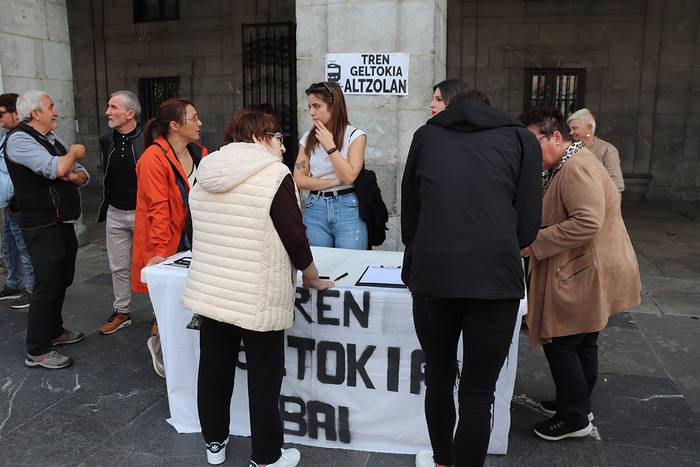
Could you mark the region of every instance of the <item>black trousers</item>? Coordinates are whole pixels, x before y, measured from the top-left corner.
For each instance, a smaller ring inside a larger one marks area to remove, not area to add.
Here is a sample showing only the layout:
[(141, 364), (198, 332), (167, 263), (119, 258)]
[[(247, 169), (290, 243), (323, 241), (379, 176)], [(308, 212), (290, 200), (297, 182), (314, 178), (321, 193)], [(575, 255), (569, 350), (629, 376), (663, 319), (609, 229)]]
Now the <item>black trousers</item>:
[[(458, 467), (481, 467), (485, 461), (491, 429), (491, 411), (497, 379), (510, 347), (520, 300), (441, 299), (413, 294), (413, 313), (415, 329), (426, 360), (425, 370), (426, 378), (425, 414), (435, 462), (444, 465), (454, 465)], [(453, 393), (457, 371), (457, 349), (460, 333), (463, 341), (463, 361), (458, 393), (459, 409), (459, 421), (455, 433), (454, 428), (456, 418)]]
[(587, 415), (591, 410), (591, 395), (597, 379), (598, 369), (598, 348), (597, 344), (598, 332), (593, 332), (553, 338), (551, 343), (545, 344), (543, 348), (548, 361), (556, 389), (556, 399), (558, 406), (558, 415), (576, 424), (585, 424)]
[(221, 442), (229, 437), (230, 406), (241, 341), (243, 342), (246, 356), (252, 451), (251, 459), (258, 464), (272, 464), (280, 458), (283, 441), (283, 429), (279, 407), (279, 399), (284, 369), (284, 331), (258, 332), (244, 329), (237, 326), (202, 317), (200, 332), (200, 355), (197, 398), (199, 417), (205, 443)]
[(52, 340), (63, 334), (62, 308), (66, 290), (73, 283), (78, 245), (73, 224), (61, 223), (47, 227), (38, 229), (23, 230), (22, 234), (28, 249), (35, 275), (35, 286), (30, 302), (28, 314), (27, 337), (27, 352), (34, 356), (45, 354), (52, 349)]

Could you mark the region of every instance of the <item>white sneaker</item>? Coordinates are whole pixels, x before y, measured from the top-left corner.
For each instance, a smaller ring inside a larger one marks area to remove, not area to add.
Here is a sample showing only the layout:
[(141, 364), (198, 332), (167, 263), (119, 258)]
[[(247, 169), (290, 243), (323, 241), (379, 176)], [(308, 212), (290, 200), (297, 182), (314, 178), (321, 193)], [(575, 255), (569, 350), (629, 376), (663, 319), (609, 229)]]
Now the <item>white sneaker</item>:
[(147, 341), (147, 346), (152, 358), (152, 362), (154, 370), (157, 374), (163, 378), (165, 378), (165, 373), (164, 366), (162, 358), (162, 352), (160, 352), (160, 345), (158, 336), (152, 336)]
[(416, 467), (435, 467), (435, 463), (433, 457), (433, 452), (431, 451), (424, 450), (419, 452), (416, 456)]
[[(267, 464), (267, 467), (295, 467), (299, 463), (300, 459), (300, 451), (294, 448), (288, 449), (281, 449), (281, 457), (275, 462), (271, 464)], [(258, 464), (252, 461), (250, 463), (250, 467), (258, 467)]]
[(207, 443), (206, 446), (207, 459), (208, 463), (214, 465), (218, 465), (224, 463), (226, 459), (226, 447), (230, 438), (228, 438), (222, 442), (217, 442)]

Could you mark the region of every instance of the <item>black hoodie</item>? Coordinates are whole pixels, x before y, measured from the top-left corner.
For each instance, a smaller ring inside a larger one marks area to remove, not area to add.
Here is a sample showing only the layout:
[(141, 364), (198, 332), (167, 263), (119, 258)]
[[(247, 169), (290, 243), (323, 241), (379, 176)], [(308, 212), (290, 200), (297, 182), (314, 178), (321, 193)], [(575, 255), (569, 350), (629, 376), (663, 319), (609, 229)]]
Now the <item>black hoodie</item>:
[(415, 132), (407, 160), (401, 187), (401, 218), (402, 238), (405, 248), (402, 278), (412, 292), (428, 296), (448, 298), (505, 299), (523, 298), (524, 294), (523, 270), (521, 264), (520, 249), (531, 244), (537, 235), (541, 219), (541, 149), (535, 137), (516, 119), (477, 100), (470, 99), (440, 112)]

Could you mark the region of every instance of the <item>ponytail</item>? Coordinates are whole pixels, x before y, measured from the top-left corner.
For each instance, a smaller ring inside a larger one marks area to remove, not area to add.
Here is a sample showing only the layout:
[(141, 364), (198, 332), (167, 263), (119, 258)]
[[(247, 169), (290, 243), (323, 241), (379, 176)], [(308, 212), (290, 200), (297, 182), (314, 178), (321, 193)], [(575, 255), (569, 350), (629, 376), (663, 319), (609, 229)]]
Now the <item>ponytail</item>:
[(175, 97), (166, 100), (160, 104), (158, 111), (155, 117), (148, 120), (144, 127), (144, 141), (145, 147), (151, 146), (156, 136), (162, 136), (167, 137), (170, 129), (170, 122), (183, 123), (186, 115), (186, 109), (188, 105), (194, 106), (192, 102), (187, 99), (179, 97)]
[(144, 147), (149, 147), (152, 143), (153, 145), (154, 137), (153, 135), (154, 127), (156, 124), (156, 118), (152, 117), (145, 123), (143, 131), (144, 137)]

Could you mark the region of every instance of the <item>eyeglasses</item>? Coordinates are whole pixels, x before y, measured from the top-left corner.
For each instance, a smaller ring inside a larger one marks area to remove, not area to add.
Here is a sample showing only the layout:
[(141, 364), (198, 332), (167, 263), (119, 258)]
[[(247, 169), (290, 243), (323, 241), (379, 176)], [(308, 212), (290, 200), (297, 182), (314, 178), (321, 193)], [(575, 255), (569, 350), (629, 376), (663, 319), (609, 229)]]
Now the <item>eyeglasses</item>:
[(284, 135), (282, 133), (278, 132), (265, 132), (265, 134), (271, 136), (276, 139), (282, 144), (283, 144)]
[(187, 117), (185, 118), (184, 119), (185, 122), (190, 121), (194, 123), (198, 122), (202, 124), (202, 120), (200, 119), (198, 114), (197, 114), (192, 117), (188, 118)]

